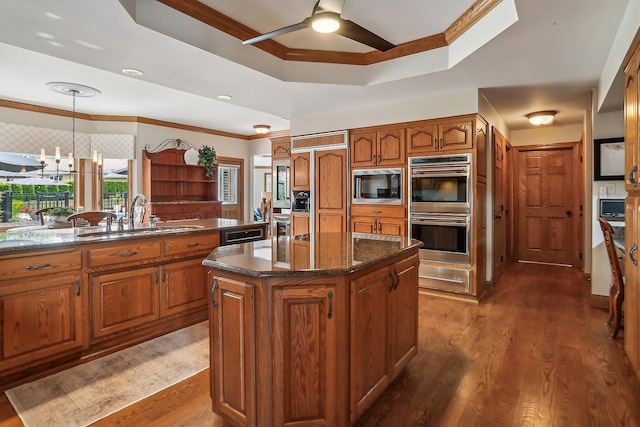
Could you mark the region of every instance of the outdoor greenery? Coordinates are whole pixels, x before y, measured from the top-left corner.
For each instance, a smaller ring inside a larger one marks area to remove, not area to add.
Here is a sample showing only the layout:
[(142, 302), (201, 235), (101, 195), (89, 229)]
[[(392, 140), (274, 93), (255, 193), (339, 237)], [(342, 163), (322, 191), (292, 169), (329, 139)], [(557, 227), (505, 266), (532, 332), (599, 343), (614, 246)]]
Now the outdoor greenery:
[(55, 207), (50, 210), (46, 212), (47, 215), (52, 217), (63, 216), (65, 217), (73, 214), (76, 212), (72, 209), (67, 207)]

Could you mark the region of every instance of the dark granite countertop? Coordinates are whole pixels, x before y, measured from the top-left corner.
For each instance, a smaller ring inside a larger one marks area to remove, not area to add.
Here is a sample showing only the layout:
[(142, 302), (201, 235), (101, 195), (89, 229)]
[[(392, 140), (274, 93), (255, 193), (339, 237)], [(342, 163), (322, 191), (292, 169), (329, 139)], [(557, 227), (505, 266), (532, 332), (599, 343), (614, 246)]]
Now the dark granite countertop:
[(332, 275), (347, 274), (370, 266), (404, 252), (409, 252), (422, 246), (422, 242), (403, 236), (396, 236), (360, 233), (319, 233), (302, 236), (290, 237), (275, 237), (265, 240), (216, 248), (203, 262), (204, 266), (253, 277), (259, 277), (295, 275)]
[(122, 232), (117, 232), (117, 224), (113, 224), (112, 232), (107, 233), (105, 226), (72, 228), (67, 226), (62, 227), (58, 224), (49, 224), (42, 226), (17, 227), (0, 233), (0, 255), (13, 253), (73, 246), (75, 245), (105, 241), (127, 240), (145, 238), (167, 234), (183, 234), (213, 231), (230, 228), (239, 228), (255, 224), (254, 222), (223, 218), (208, 219), (180, 220), (173, 221), (159, 222), (153, 225), (147, 224), (138, 224), (133, 231), (126, 229)]

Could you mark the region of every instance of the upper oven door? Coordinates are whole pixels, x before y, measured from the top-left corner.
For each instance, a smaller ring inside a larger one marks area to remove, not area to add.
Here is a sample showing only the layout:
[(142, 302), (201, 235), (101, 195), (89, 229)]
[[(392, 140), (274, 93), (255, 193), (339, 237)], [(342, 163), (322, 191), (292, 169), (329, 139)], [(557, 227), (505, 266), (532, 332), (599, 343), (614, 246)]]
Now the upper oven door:
[(411, 167), (411, 211), (444, 212), (466, 213), (470, 212), (469, 171), (469, 164), (449, 165), (445, 167)]

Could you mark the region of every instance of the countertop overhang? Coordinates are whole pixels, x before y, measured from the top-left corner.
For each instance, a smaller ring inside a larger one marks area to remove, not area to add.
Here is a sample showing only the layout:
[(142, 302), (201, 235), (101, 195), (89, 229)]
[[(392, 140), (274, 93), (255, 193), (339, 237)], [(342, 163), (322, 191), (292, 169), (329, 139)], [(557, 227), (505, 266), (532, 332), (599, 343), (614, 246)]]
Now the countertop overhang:
[(422, 246), (422, 242), (405, 236), (396, 236), (361, 233), (317, 233), (307, 235), (291, 237), (280, 236), (265, 240), (216, 248), (203, 262), (206, 267), (253, 277), (277, 277), (290, 275), (301, 276), (348, 274), (375, 264), (403, 253), (408, 253)]

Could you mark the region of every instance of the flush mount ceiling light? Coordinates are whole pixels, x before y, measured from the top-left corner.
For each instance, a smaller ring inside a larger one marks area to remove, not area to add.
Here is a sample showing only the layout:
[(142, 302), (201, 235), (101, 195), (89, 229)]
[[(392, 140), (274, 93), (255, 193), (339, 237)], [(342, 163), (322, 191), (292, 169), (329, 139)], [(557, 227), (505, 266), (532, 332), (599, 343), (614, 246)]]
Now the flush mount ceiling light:
[(140, 70), (131, 68), (123, 68), (122, 71), (125, 75), (132, 76), (140, 76), (144, 75), (144, 72)]
[(554, 120), (554, 118), (558, 111), (541, 111), (532, 113), (525, 115), (531, 124), (537, 126), (550, 125)]
[(336, 31), (340, 28), (340, 24), (339, 15), (333, 12), (324, 12), (316, 14), (312, 19), (311, 27), (317, 32), (322, 33), (332, 33)]
[(270, 126), (268, 125), (253, 125), (254, 129), (257, 134), (266, 134), (269, 132)]

